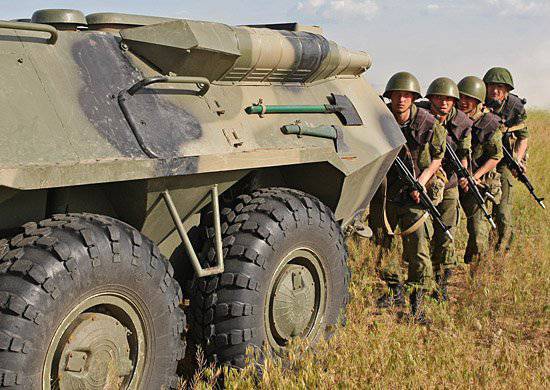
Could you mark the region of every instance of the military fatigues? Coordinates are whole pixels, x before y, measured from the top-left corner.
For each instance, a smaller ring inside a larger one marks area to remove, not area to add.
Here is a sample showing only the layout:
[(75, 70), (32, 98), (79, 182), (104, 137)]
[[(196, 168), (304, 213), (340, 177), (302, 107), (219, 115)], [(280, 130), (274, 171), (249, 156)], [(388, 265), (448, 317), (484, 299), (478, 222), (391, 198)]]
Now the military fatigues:
[[(522, 100), (515, 95), (509, 94), (507, 98), (502, 104), (496, 105), (492, 102), (487, 102), (493, 112), (501, 118), (503, 122), (503, 145), (513, 152), (515, 142), (523, 139), (527, 139), (529, 135), (525, 121), (527, 116)], [(513, 237), (512, 204), (512, 185), (513, 175), (503, 160), (498, 165), (497, 170), (501, 176), (502, 195), (501, 200), (499, 205), (493, 208), (493, 217), (497, 225), (498, 231), (497, 247), (508, 247)]]
[[(472, 172), (474, 173), (490, 159), (499, 160), (503, 157), (500, 118), (490, 112), (480, 104), (476, 112), (469, 117), (474, 121), (472, 128), (472, 152), (471, 156)], [(461, 203), (467, 217), (467, 222), (468, 240), (464, 260), (465, 263), (470, 263), (477, 260), (487, 251), (489, 238), (489, 225), (481, 209), (469, 191), (461, 195)], [(490, 193), (494, 196), (497, 203), (500, 199), (500, 175), (494, 170), (486, 174), (481, 178), (482, 184), (488, 187)]]
[[(411, 120), (400, 127), (407, 140), (407, 147), (402, 150), (401, 156), (406, 163), (414, 168), (415, 176), (419, 176), (421, 172), (427, 168), (434, 159), (443, 159), (446, 145), (445, 136), (445, 131), (432, 115), (427, 111), (413, 105), (411, 112)], [(430, 243), (433, 233), (433, 227), (431, 218), (427, 218), (419, 228), (409, 234), (402, 236), (403, 244), (403, 258), (408, 264), (408, 271), (407, 284), (418, 289), (426, 290), (432, 288), (433, 273), (430, 258)], [(426, 211), (414, 203), (410, 196), (410, 189), (404, 188), (396, 170), (393, 166), (388, 173), (387, 180), (386, 210), (389, 227), (392, 231), (398, 226), (400, 231), (405, 231), (426, 214)], [(402, 279), (399, 262), (396, 258), (388, 264), (382, 276), (389, 283), (399, 283)], [(385, 244), (390, 246), (393, 240), (386, 240)]]
[(392, 235), (388, 234), (388, 226), (386, 226), (386, 220), (387, 218), (386, 209), (387, 179), (385, 177), (370, 203), (368, 219), (368, 224), (373, 232), (372, 240), (377, 245), (378, 251), (375, 255), (376, 268), (382, 280), (386, 282), (390, 288), (398, 286), (403, 282), (402, 277), (400, 260), (393, 256), (388, 256), (391, 251), (397, 249), (397, 242)]
[[(468, 157), (470, 152), (472, 139), (471, 132), (472, 122), (467, 115), (453, 107), (451, 112), (442, 124), (447, 129), (447, 136), (446, 140), (448, 147), (452, 147), (461, 160)], [(447, 176), (448, 181), (446, 185), (443, 200), (437, 207), (442, 216), (443, 223), (450, 228), (451, 235), (455, 236), (456, 230), (459, 220), (459, 201), (458, 178), (453, 168), (452, 163), (444, 157), (442, 166)], [(454, 268), (458, 263), (453, 240), (447, 237), (442, 229), (435, 225), (434, 237), (432, 249), (432, 262), (435, 273), (436, 272)]]

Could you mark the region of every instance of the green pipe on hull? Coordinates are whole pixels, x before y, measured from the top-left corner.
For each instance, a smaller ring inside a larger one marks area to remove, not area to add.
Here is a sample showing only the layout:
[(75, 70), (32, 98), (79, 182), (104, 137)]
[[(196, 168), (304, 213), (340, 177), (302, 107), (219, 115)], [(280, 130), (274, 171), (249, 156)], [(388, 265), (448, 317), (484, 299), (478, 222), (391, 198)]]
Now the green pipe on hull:
[(257, 114), (261, 115), (266, 114), (275, 114), (280, 113), (285, 114), (289, 114), (296, 113), (294, 114), (307, 113), (334, 113), (336, 110), (334, 106), (330, 105), (254, 105), (246, 108), (245, 111), (248, 114)]
[(312, 127), (308, 126), (296, 125), (286, 125), (282, 127), (282, 132), (285, 134), (295, 134), (303, 136), (312, 136), (322, 138), (333, 139), (337, 139), (337, 131), (333, 126), (327, 125), (323, 125)]

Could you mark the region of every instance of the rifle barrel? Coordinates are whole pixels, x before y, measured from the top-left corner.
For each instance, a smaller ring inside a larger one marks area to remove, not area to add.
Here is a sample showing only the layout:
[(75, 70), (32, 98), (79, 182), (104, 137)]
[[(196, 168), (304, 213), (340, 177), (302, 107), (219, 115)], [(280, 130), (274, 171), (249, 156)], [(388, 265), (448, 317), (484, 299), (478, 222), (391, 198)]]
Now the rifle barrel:
[(525, 173), (525, 172), (518, 163), (513, 157), (507, 146), (503, 145), (504, 159), (510, 170), (515, 171), (517, 176), (515, 177), (522, 183), (523, 183), (529, 192), (542, 209), (546, 209), (544, 202), (543, 203), (544, 199), (536, 195), (534, 187)]
[(443, 223), (442, 217), (439, 211), (436, 207), (431, 200), (423, 187), (409, 170), (399, 156), (395, 160), (399, 169), (402, 174), (407, 182), (412, 188), (420, 193), (420, 202), (423, 208), (428, 211), (431, 215), (435, 223), (443, 230), (445, 235), (451, 240), (455, 240), (454, 239), (450, 232), (450, 228)]
[(465, 178), (468, 182), (469, 190), (480, 208), (493, 229), (497, 228), (495, 223), (492, 217), (488, 211), (485, 205), (485, 199), (479, 190), (479, 189), (475, 180), (468, 170), (463, 166), (454, 149), (448, 144), (446, 149), (450, 158), (454, 168), (459, 178)]

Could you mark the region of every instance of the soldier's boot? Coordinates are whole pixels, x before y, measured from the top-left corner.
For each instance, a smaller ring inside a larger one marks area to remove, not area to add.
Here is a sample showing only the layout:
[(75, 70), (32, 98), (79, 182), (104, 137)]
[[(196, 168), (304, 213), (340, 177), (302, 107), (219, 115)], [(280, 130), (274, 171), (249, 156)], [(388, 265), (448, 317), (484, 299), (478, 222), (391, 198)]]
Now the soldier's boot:
[(498, 252), (502, 252), (505, 254), (509, 252), (512, 244), (514, 240), (514, 232), (507, 229), (499, 235), (498, 240), (496, 244), (495, 251)]
[(509, 252), (513, 243), (515, 238), (515, 234), (513, 230), (510, 234), (509, 238), (504, 249), (506, 251), (504, 252)]
[(436, 288), (432, 293), (432, 298), (439, 302), (443, 302), (447, 301), (448, 297), (448, 280), (452, 275), (452, 269), (444, 269), (446, 270), (436, 272), (435, 278)]
[[(468, 247), (467, 246), (464, 256), (464, 264), (471, 264), (475, 255), (472, 250)], [(496, 245), (495, 246), (496, 248)]]
[(448, 301), (448, 288), (449, 280), (451, 277), (453, 272), (452, 269), (445, 269), (442, 276), (436, 277), (436, 280), (438, 288), (436, 291), (436, 295), (435, 298), (440, 302), (444, 302)]
[(377, 301), (377, 308), (386, 308), (394, 306), (399, 307), (403, 307), (405, 304), (403, 289), (403, 285), (399, 283), (397, 284), (388, 284), (389, 291), (380, 297)]
[(423, 303), (424, 291), (420, 289), (414, 289), (410, 296), (411, 315), (414, 321), (419, 324), (424, 325), (430, 324), (426, 318), (425, 313), (423, 309)]

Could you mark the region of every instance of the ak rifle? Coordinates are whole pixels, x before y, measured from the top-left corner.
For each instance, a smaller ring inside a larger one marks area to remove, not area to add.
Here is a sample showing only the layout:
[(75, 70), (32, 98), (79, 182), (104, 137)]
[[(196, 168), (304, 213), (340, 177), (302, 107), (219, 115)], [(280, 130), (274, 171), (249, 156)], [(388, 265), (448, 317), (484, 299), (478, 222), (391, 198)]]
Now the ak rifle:
[(537, 203), (545, 210), (545, 205), (543, 202), (544, 198), (541, 198), (536, 195), (534, 188), (530, 181), (526, 175), (524, 170), (513, 157), (507, 146), (503, 145), (504, 160), (510, 170), (516, 173), (516, 178), (522, 183), (523, 183)]
[(488, 221), (493, 229), (496, 229), (496, 225), (491, 215), (488, 211), (485, 204), (486, 198), (482, 194), (478, 187), (475, 179), (470, 173), (462, 164), (459, 158), (456, 153), (451, 146), (447, 143), (446, 151), (449, 157), (455, 171), (459, 179), (462, 178), (466, 179), (468, 183), (468, 190), (474, 198), (476, 202), (482, 211), (485, 217)]
[(432, 217), (434, 221), (444, 232), (449, 239), (453, 240), (453, 237), (450, 232), (450, 228), (443, 223), (441, 214), (431, 200), (424, 187), (414, 176), (400, 157), (397, 157), (395, 161), (396, 167), (397, 167), (402, 178), (411, 189), (419, 192), (420, 196), (420, 204)]

